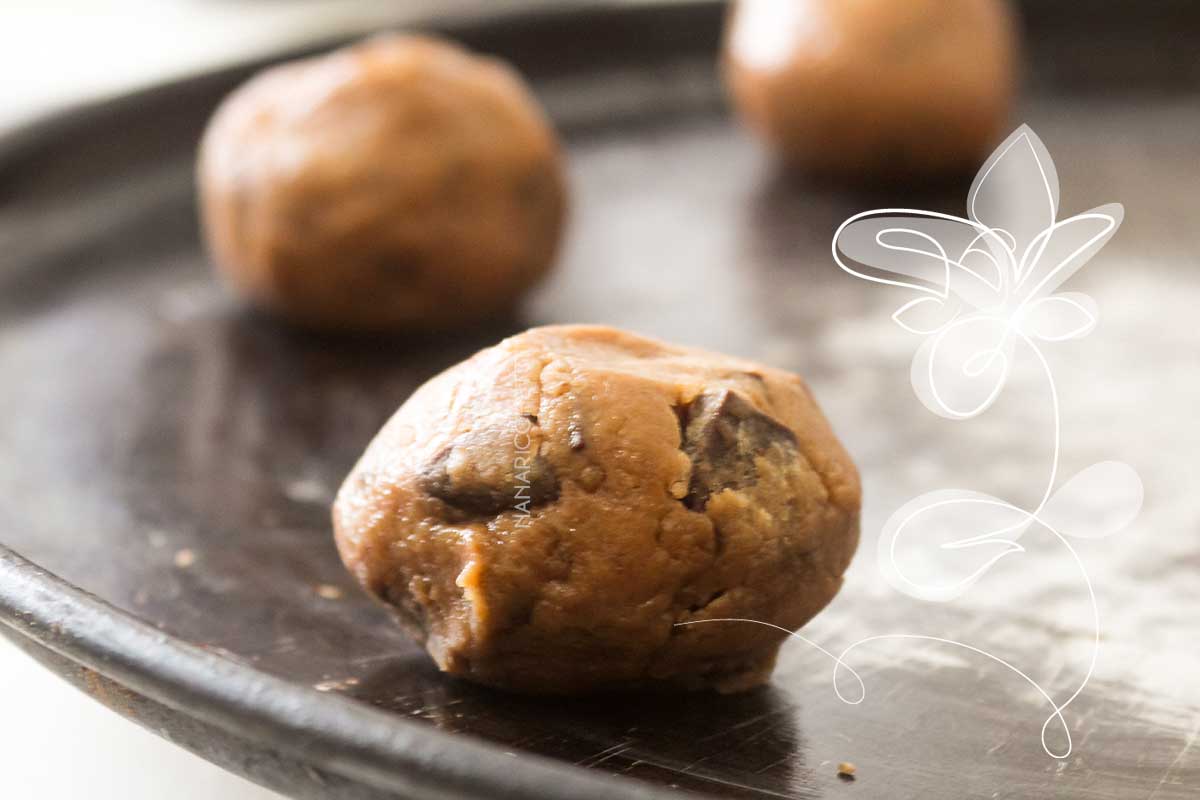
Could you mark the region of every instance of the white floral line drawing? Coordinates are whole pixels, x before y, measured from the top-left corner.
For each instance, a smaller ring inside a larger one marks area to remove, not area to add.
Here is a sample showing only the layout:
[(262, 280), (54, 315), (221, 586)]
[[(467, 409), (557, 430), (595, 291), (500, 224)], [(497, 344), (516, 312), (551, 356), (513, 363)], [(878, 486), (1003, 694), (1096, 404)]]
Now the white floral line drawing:
[[(913, 499), (892, 514), (880, 533), (878, 553), (880, 571), (893, 588), (919, 599), (944, 602), (958, 598), (1002, 558), (1027, 551), (1016, 540), (1036, 524), (1053, 536), (1067, 550), (1085, 585), (1091, 609), (1092, 648), (1087, 671), (1076, 688), (1060, 703), (1031, 676), (1005, 659), (964, 642), (934, 636), (902, 633), (870, 636), (849, 644), (838, 656), (803, 635), (758, 620), (710, 619), (679, 624), (747, 621), (777, 629), (819, 650), (834, 661), (833, 687), (840, 700), (855, 706), (865, 699), (865, 683), (844, 660), (853, 649), (878, 640), (914, 640), (957, 647), (997, 662), (1027, 682), (1053, 709), (1041, 727), (1041, 748), (1054, 759), (1068, 759), (1074, 746), (1063, 712), (1085, 689), (1094, 672), (1100, 648), (1100, 616), (1092, 581), (1069, 537), (1089, 539), (1110, 535), (1127, 526), (1141, 509), (1144, 488), (1135, 470), (1120, 461), (1103, 461), (1083, 469), (1056, 490), (1061, 449), (1061, 424), (1058, 391), (1051, 368), (1037, 341), (1062, 342), (1087, 336), (1098, 322), (1097, 306), (1088, 296), (1071, 292), (1051, 294), (1101, 248), (1123, 220), (1123, 207), (1114, 203), (1058, 221), (1058, 174), (1044, 145), (1028, 126), (1021, 126), (1004, 141), (982, 166), (968, 194), (966, 218), (907, 208), (876, 209), (851, 216), (837, 230), (832, 241), (833, 260), (847, 273), (867, 281), (914, 290), (919, 294), (891, 315), (902, 329), (925, 338), (911, 366), (911, 381), (917, 397), (931, 412), (952, 420), (972, 419), (991, 407), (1005, 386), (1017, 343), (1031, 352), (1047, 382), (1053, 431), (1049, 476), (1037, 507), (1030, 511), (983, 493), (958, 489), (932, 491)], [(901, 544), (918, 540), (938, 542), (936, 554), (910, 549), (907, 567), (901, 565)], [(837, 683), (843, 668), (859, 683), (858, 698), (847, 698)], [(1065, 738), (1065, 749), (1055, 751), (1047, 740), (1048, 728), (1056, 720)], [(925, 578), (914, 578), (910, 572), (924, 554)], [(864, 272), (863, 267), (911, 280)], [(962, 529), (983, 531), (962, 536)]]

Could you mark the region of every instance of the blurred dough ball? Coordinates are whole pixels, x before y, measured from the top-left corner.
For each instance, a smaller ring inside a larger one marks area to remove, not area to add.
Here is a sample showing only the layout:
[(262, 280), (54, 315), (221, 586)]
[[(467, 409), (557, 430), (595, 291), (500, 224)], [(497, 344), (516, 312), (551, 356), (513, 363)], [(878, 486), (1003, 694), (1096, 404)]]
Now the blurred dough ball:
[(390, 34), (337, 51), (266, 70), (232, 93), (217, 110), (204, 136), (197, 165), (201, 210), (210, 251), (228, 283), (252, 302), (307, 325), (366, 330), (425, 327), (444, 328), (503, 311), (548, 270), (555, 256), (565, 216), (566, 191), (558, 141), (544, 114), (518, 75), (507, 65), (433, 38)]
[(725, 74), (735, 105), (751, 127), (791, 165), (808, 171), (848, 175), (907, 175), (977, 168), (1004, 131), (1015, 87), (1016, 44), (1013, 18), (1003, 0), (739, 0), (732, 13), (725, 41)]

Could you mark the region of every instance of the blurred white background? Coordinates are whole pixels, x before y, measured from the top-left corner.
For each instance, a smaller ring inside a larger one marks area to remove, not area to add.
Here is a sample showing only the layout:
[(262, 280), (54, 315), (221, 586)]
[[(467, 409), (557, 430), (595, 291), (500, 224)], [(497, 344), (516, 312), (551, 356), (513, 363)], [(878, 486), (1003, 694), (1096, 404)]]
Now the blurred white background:
[(213, 800), (266, 800), (280, 796), (250, 783), (200, 759), (128, 721), (89, 698), (44, 669), (6, 640), (0, 640), (0, 759), (0, 796), (8, 800), (144, 800)]
[(266, 52), (309, 41), (351, 34), (430, 15), (456, 14), (483, 7), (491, 10), (520, 4), (511, 0), (392, 0), (386, 3), (361, 0), (113, 0), (101, 3), (76, 0), (2, 0), (0, 10), (0, 128), (53, 107), (85, 99), (97, 98)]

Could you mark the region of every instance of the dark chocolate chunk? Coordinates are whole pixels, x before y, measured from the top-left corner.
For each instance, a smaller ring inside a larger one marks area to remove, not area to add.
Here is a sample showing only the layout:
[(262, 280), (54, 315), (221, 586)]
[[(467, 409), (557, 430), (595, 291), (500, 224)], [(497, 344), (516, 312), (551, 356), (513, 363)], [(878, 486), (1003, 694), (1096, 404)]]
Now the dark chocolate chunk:
[(793, 432), (778, 421), (754, 408), (745, 398), (728, 389), (718, 392), (702, 394), (685, 407), (678, 408), (684, 451), (692, 461), (692, 474), (688, 493), (683, 502), (690, 508), (702, 511), (712, 494), (727, 488), (743, 488), (756, 483), (755, 457), (777, 446), (784, 457), (795, 458), (798, 443)]
[(560, 487), (553, 465), (541, 456), (515, 456), (512, 468), (501, 484), (479, 483), (457, 480), (447, 471), (447, 462), (456, 445), (450, 445), (443, 449), (423, 470), (420, 479), (420, 486), (427, 494), (442, 501), (449, 507), (467, 516), (492, 517), (508, 511), (527, 512), (532, 508), (555, 500), (559, 497)]

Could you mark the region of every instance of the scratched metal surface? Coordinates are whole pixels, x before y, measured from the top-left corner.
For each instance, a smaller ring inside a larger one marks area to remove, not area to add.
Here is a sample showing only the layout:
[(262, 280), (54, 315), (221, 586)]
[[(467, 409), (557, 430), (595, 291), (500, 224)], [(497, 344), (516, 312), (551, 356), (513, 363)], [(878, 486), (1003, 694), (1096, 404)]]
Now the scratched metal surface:
[[(897, 595), (877, 577), (875, 533), (894, 508), (925, 490), (950, 486), (984, 490), (1017, 502), (1036, 501), (1048, 469), (1047, 391), (1036, 373), (1018, 371), (998, 406), (970, 424), (936, 420), (912, 396), (907, 373), (914, 346), (888, 319), (903, 297), (840, 275), (828, 255), (831, 232), (850, 213), (887, 204), (960, 210), (968, 181), (854, 191), (782, 177), (725, 112), (711, 61), (720, 15), (713, 3), (469, 26), (457, 31), (472, 44), (511, 57), (528, 72), (568, 140), (575, 213), (562, 266), (508, 325), (442, 339), (340, 340), (293, 332), (242, 311), (214, 286), (196, 231), (190, 170), (195, 140), (212, 105), (241, 75), (226, 72), (61, 122), (11, 147), (0, 170), (0, 489), (4, 544), (174, 636), (298, 684), (344, 694), (408, 719), (495, 743), (516, 756), (531, 753), (668, 787), (728, 797), (966, 797), (1185, 798), (1200, 794), (1199, 502), (1196, 491), (1200, 283), (1200, 88), (1195, 17), (1180, 11), (1164, 28), (1055, 26), (1053, 13), (1029, 13), (1031, 80), (1018, 116), (1036, 128), (1057, 160), (1065, 212), (1119, 200), (1127, 209), (1124, 228), (1073, 284), (1098, 299), (1103, 320), (1096, 334), (1049, 351), (1063, 405), (1064, 475), (1101, 458), (1120, 458), (1137, 466), (1148, 489), (1144, 511), (1130, 531), (1080, 547), (1098, 594), (1104, 641), (1093, 680), (1065, 713), (1075, 750), (1065, 761), (1047, 757), (1038, 739), (1047, 706), (1013, 674), (972, 654), (912, 641), (864, 646), (851, 660), (868, 686), (864, 703), (846, 706), (833, 691), (829, 658), (797, 641), (787, 645), (771, 687), (744, 695), (533, 700), (446, 681), (341, 571), (330, 537), (327, 507), (340, 480), (386, 416), (422, 381), (474, 350), (529, 324), (602, 321), (668, 339), (754, 357), (804, 374), (864, 473), (864, 542), (841, 595), (804, 633), (832, 651), (864, 636), (906, 632), (963, 640), (1013, 662), (1061, 699), (1082, 681), (1091, 649), (1086, 588), (1064, 553), (1036, 537), (955, 604), (931, 605)], [(838, 761), (857, 763), (853, 784), (835, 777)]]

